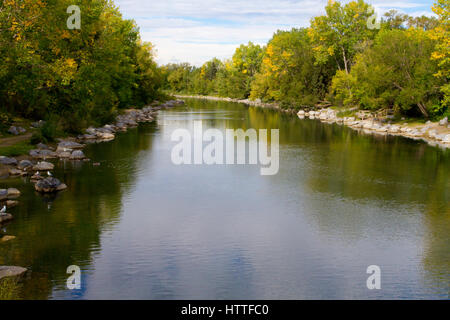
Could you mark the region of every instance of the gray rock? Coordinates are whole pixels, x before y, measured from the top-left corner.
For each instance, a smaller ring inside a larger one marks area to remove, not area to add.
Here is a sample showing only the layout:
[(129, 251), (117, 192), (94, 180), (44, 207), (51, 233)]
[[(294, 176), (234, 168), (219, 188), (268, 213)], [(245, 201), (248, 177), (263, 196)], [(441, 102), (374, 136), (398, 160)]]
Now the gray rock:
[(21, 192), (18, 189), (14, 188), (8, 188), (7, 191), (7, 195), (8, 199), (14, 199), (20, 196)]
[(7, 189), (0, 189), (0, 201), (2, 200), (6, 200), (8, 197), (8, 193)]
[(31, 123), (31, 127), (35, 128), (39, 128), (43, 126), (45, 123), (45, 121), (41, 120), (39, 120), (39, 121)]
[(71, 157), (71, 153), (67, 151), (66, 152), (62, 152), (58, 154), (59, 158), (60, 158), (64, 159), (69, 158)]
[(31, 161), (27, 160), (21, 160), (18, 165), (18, 168), (22, 170), (31, 168), (33, 165), (33, 163)]
[(36, 159), (52, 159), (57, 157), (57, 154), (54, 152), (50, 150), (32, 149), (29, 153), (30, 156)]
[(33, 168), (33, 170), (38, 171), (46, 171), (55, 169), (53, 164), (48, 162), (42, 161), (43, 162), (38, 162)]
[(83, 152), (84, 151), (78, 150), (74, 150), (76, 151), (73, 151), (70, 157), (70, 159), (77, 160), (81, 160), (85, 158), (85, 156)]
[(447, 117), (443, 118), (443, 119), (439, 121), (439, 125), (442, 126), (447, 126), (448, 122), (448, 117)]
[(13, 168), (11, 168), (10, 170), (9, 168), (9, 173), (11, 176), (15, 176), (22, 175), (23, 172), (21, 170)]
[(8, 130), (8, 133), (15, 135), (19, 135), (19, 131), (15, 126), (11, 126)]
[(6, 157), (4, 156), (0, 156), (0, 164), (7, 165), (17, 165), (18, 162), (17, 161), (15, 158)]
[(84, 147), (84, 145), (78, 143), (73, 141), (68, 140), (66, 141), (62, 141), (58, 144), (58, 148), (75, 149), (80, 149)]
[(48, 177), (43, 179), (36, 182), (35, 186), (35, 190), (39, 192), (46, 193), (51, 193), (63, 190), (67, 188), (66, 184), (59, 182), (61, 181), (56, 178), (52, 177)]
[(8, 200), (6, 201), (6, 205), (9, 209), (10, 208), (17, 206), (19, 203), (19, 201), (15, 200)]
[(2, 279), (8, 277), (17, 277), (23, 275), (27, 270), (26, 268), (15, 266), (0, 266), (0, 279)]
[(49, 149), (48, 146), (42, 143), (38, 143), (36, 147), (39, 149)]

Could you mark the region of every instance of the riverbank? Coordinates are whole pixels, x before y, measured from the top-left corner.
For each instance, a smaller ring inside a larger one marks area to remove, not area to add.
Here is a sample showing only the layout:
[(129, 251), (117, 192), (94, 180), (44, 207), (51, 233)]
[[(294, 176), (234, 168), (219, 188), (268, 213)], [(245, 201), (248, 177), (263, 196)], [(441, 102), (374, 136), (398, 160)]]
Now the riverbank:
[[(88, 127), (84, 133), (76, 137), (59, 138), (57, 143), (52, 145), (38, 144), (26, 154), (22, 154), (14, 157), (10, 156), (0, 155), (0, 177), (2, 184), (7, 184), (6, 179), (10, 177), (24, 177), (29, 182), (34, 184), (35, 190), (41, 193), (52, 193), (64, 190), (68, 187), (62, 182), (52, 176), (51, 172), (54, 168), (55, 164), (51, 160), (88, 161), (92, 160), (87, 158), (82, 150), (87, 144), (104, 142), (114, 140), (117, 133), (125, 132), (130, 128), (137, 127), (139, 123), (155, 121), (156, 113), (159, 110), (173, 107), (184, 102), (177, 100), (172, 100), (161, 104), (157, 103), (142, 109), (128, 109), (122, 114), (116, 117), (115, 123), (109, 124), (99, 128)], [(6, 206), (6, 209), (20, 204), (16, 199), (20, 196), (20, 191), (12, 188), (0, 188), (0, 203), (1, 207)], [(4, 212), (3, 216), (9, 218), (2, 222), (12, 220), (12, 216)], [(24, 135), (13, 138), (18, 141), (22, 142)], [(93, 162), (94, 167), (100, 164)]]
[(387, 117), (383, 118), (378, 118), (374, 115), (363, 111), (355, 112), (353, 116), (345, 117), (338, 116), (341, 111), (330, 107), (314, 110), (306, 110), (282, 109), (279, 103), (265, 103), (258, 100), (240, 99), (226, 98), (211, 96), (189, 95), (172, 95), (179, 99), (188, 98), (241, 103), (252, 106), (276, 109), (283, 112), (298, 116), (301, 120), (307, 118), (314, 120), (315, 119), (327, 123), (337, 123), (366, 134), (389, 135), (400, 136), (416, 140), (422, 140), (431, 145), (446, 149), (450, 148), (450, 126), (447, 118), (434, 122), (428, 121), (424, 124), (415, 122), (409, 123), (405, 121), (395, 122)]

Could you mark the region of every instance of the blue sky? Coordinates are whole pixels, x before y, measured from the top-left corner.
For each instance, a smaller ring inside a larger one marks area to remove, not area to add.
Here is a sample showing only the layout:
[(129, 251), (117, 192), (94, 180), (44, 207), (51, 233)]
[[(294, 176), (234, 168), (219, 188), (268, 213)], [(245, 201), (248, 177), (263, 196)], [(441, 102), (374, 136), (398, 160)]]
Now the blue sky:
[[(125, 18), (134, 19), (140, 27), (142, 38), (155, 44), (158, 64), (165, 64), (171, 62), (188, 62), (197, 66), (214, 57), (222, 59), (231, 57), (236, 47), (249, 41), (260, 44), (265, 44), (276, 30), (281, 29), (285, 30), (295, 27), (304, 27), (308, 25), (311, 18), (323, 13), (327, 0), (179, 0), (115, 0)], [(415, 16), (426, 15), (432, 15), (431, 8), (434, 0), (368, 0), (376, 9), (380, 13), (393, 9)]]

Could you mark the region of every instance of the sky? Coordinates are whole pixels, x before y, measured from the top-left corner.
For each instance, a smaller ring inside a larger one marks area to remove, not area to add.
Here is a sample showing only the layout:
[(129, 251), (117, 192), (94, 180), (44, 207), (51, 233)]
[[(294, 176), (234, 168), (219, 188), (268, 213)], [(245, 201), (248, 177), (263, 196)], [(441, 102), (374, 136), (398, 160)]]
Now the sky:
[[(308, 26), (311, 18), (324, 13), (324, 8), (328, 0), (115, 0), (115, 4), (119, 7), (124, 17), (128, 19), (134, 19), (140, 28), (142, 39), (154, 43), (156, 50), (156, 61), (161, 65), (169, 63), (189, 62), (190, 64), (198, 66), (215, 57), (221, 59), (230, 58), (237, 47), (250, 41), (262, 45), (266, 44), (275, 31)], [(375, 7), (376, 11), (380, 14), (392, 9), (414, 16), (432, 15), (431, 7), (434, 0), (365, 0)]]

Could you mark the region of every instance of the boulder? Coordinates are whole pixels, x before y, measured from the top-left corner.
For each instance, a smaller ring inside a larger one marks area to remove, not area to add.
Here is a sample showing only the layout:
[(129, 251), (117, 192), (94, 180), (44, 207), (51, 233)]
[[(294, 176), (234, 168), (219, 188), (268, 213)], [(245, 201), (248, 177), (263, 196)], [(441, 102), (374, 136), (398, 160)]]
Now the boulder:
[(4, 236), (0, 239), (0, 242), (6, 242), (12, 240), (16, 238), (15, 236), (6, 235)]
[(48, 177), (43, 179), (36, 182), (35, 186), (35, 190), (39, 192), (46, 193), (51, 193), (63, 190), (67, 188), (67, 186), (63, 183), (62, 183), (57, 179), (53, 177)]
[(114, 134), (106, 132), (97, 132), (96, 135), (99, 139), (106, 140), (111, 140), (115, 138)]
[(6, 205), (9, 209), (10, 208), (17, 206), (19, 203), (19, 201), (15, 200), (8, 200), (6, 201)]
[(442, 126), (447, 126), (448, 122), (448, 117), (447, 117), (443, 118), (443, 119), (439, 121), (439, 125)]
[(70, 159), (75, 160), (81, 160), (85, 158), (85, 156), (83, 152), (84, 151), (79, 150), (75, 150), (75, 152), (74, 150), (70, 156)]
[(31, 161), (27, 160), (21, 160), (18, 165), (18, 168), (21, 170), (27, 170), (32, 168), (33, 167), (33, 163)]
[(446, 134), (442, 140), (444, 143), (450, 143), (450, 134)]
[(26, 268), (15, 266), (0, 266), (0, 279), (2, 279), (8, 277), (15, 277), (22, 276), (27, 270)]
[(9, 168), (9, 174), (12, 176), (16, 176), (21, 175), (24, 173), (21, 170), (13, 168), (11, 168), (10, 170)]
[(64, 159), (70, 158), (71, 157), (71, 153), (67, 151), (66, 152), (62, 152), (58, 154), (59, 158)]
[(18, 189), (14, 188), (8, 188), (7, 191), (7, 195), (8, 199), (13, 199), (19, 197), (21, 193)]
[(36, 181), (44, 179), (45, 178), (38, 173), (40, 172), (36, 172), (33, 176), (32, 175), (30, 179), (32, 182), (36, 182)]
[(15, 135), (19, 135), (19, 131), (15, 126), (11, 126), (8, 130), (8, 133)]
[(58, 155), (54, 152), (50, 150), (46, 149), (34, 149), (29, 152), (29, 154), (30, 156), (36, 159), (50, 159), (58, 157), (56, 156)]
[(68, 140), (66, 141), (62, 141), (58, 144), (58, 148), (75, 149), (81, 149), (85, 146), (81, 144), (73, 141)]
[(31, 127), (35, 128), (39, 128), (43, 126), (45, 123), (45, 121), (41, 120), (39, 120), (39, 121), (31, 123)]
[(49, 149), (48, 146), (42, 143), (40, 143), (35, 146), (39, 149)]
[(18, 161), (14, 158), (7, 157), (3, 156), (0, 156), (0, 164), (7, 165), (17, 165)]
[(0, 189), (0, 201), (2, 200), (6, 200), (8, 197), (8, 190), (6, 189)]
[(42, 161), (43, 162), (38, 162), (33, 168), (33, 170), (38, 171), (47, 171), (55, 169), (53, 164), (48, 162)]

